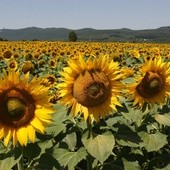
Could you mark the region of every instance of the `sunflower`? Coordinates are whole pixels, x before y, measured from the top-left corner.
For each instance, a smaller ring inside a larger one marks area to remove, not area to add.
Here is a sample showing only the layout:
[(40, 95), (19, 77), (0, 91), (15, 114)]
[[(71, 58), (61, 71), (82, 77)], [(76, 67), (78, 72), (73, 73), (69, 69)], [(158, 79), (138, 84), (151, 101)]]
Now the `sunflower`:
[(170, 70), (169, 63), (164, 63), (161, 58), (157, 59), (158, 58), (151, 58), (147, 63), (143, 65), (140, 71), (142, 73), (144, 73), (142, 75), (135, 79), (136, 80), (134, 84), (130, 85), (128, 89), (129, 89), (129, 94), (131, 94), (130, 99), (134, 100), (133, 101), (133, 106), (137, 105), (140, 107), (144, 106), (144, 104), (150, 104), (152, 105), (157, 103), (158, 104), (163, 104), (166, 100), (167, 98), (170, 94)]
[(30, 61), (25, 61), (22, 66), (21, 69), (21, 70), (25, 75), (27, 72), (31, 72), (31, 74), (34, 70), (34, 64)]
[(105, 118), (105, 116), (109, 115), (113, 110), (117, 111), (116, 106), (121, 106), (120, 101), (119, 103), (118, 97), (121, 93), (119, 92), (123, 89), (123, 85), (120, 81), (123, 76), (119, 68), (118, 63), (109, 60), (108, 56), (102, 56), (99, 58), (90, 57), (85, 61), (81, 55), (77, 60), (71, 58), (68, 62), (68, 67), (65, 67), (61, 73), (61, 80), (62, 82), (57, 85), (60, 93), (60, 101), (63, 105), (67, 105), (71, 110), (71, 114), (75, 117), (78, 113), (83, 114), (85, 122), (88, 118), (90, 123), (94, 121), (99, 121), (100, 118)]
[(57, 81), (57, 80), (55, 76), (51, 74), (49, 74), (45, 75), (42, 79), (42, 80), (41, 84), (47, 87), (52, 87)]
[(14, 147), (18, 141), (22, 145), (27, 145), (28, 141), (34, 142), (36, 138), (36, 131), (41, 133), (45, 133), (45, 127), (51, 120), (51, 114), (53, 111), (52, 106), (48, 102), (50, 98), (48, 95), (48, 90), (45, 86), (40, 85), (41, 81), (35, 77), (31, 80), (29, 80), (29, 72), (21, 77), (19, 71), (15, 72), (14, 70), (9, 70), (9, 72), (3, 71), (4, 76), (0, 80), (0, 139), (4, 139), (4, 144), (6, 147), (12, 138)]
[(7, 60), (11, 58), (12, 56), (12, 52), (8, 50), (4, 52), (3, 55), (4, 59), (8, 59)]
[(50, 68), (56, 68), (56, 65), (57, 63), (55, 59), (51, 59), (50, 58), (49, 63)]
[(40, 68), (44, 67), (45, 63), (44, 59), (39, 59), (38, 62), (38, 68)]
[(12, 60), (8, 62), (8, 69), (11, 69), (16, 70), (18, 66), (18, 64), (16, 60)]

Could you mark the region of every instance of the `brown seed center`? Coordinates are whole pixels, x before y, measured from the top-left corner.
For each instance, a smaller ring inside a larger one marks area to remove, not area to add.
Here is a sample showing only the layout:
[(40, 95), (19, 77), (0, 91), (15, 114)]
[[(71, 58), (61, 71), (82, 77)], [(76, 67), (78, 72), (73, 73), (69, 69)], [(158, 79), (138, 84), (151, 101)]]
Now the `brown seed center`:
[(137, 92), (143, 97), (147, 98), (151, 98), (152, 97), (158, 93), (163, 89), (164, 82), (160, 75), (157, 73), (151, 72), (147, 72), (141, 82), (140, 82), (136, 88)]
[(96, 83), (94, 83), (90, 85), (87, 89), (87, 94), (92, 97), (94, 98), (97, 97), (101, 97), (99, 96), (103, 94), (102, 84)]
[(111, 91), (110, 84), (106, 75), (102, 72), (94, 70), (89, 70), (91, 71), (85, 71), (82, 73), (77, 77), (73, 86), (73, 94), (76, 99), (77, 99), (78, 103), (82, 104), (83, 106), (90, 107), (99, 105), (105, 102), (107, 99)]
[(17, 88), (16, 87), (12, 87), (12, 88), (6, 90), (0, 93), (0, 123), (1, 123), (7, 126), (17, 128), (24, 126), (30, 123), (30, 121), (34, 118), (36, 106), (35, 107), (35, 102), (31, 94), (29, 94), (26, 90)]
[(16, 64), (14, 63), (10, 63), (9, 67), (12, 69), (14, 69), (16, 66)]
[(26, 105), (23, 103), (24, 102), (17, 98), (9, 98), (7, 102), (7, 110), (10, 115), (14, 117), (18, 117), (18, 118), (22, 116), (25, 112), (26, 108)]

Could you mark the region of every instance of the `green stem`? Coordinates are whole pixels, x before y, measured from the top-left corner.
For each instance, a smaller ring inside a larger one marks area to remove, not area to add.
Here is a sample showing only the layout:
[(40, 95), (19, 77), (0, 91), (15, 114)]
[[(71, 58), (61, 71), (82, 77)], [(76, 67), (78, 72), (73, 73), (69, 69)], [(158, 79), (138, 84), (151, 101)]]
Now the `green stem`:
[[(93, 157), (89, 154), (88, 153), (87, 160), (87, 170), (92, 170), (93, 168), (92, 169)], [(93, 138), (92, 125), (93, 124), (90, 124), (87, 120), (87, 126), (89, 134), (88, 133), (88, 138)]]
[(89, 154), (87, 157), (87, 170), (92, 170), (93, 168), (92, 167), (93, 159), (91, 155)]
[(87, 120), (87, 126), (89, 134), (88, 133), (88, 138), (92, 138), (93, 136), (92, 130), (92, 126)]

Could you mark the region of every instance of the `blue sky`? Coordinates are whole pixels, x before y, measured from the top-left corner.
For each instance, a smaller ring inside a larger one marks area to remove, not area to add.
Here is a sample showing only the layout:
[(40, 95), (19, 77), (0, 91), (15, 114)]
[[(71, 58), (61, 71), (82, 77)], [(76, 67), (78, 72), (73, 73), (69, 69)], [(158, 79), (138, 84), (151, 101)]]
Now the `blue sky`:
[(170, 26), (170, 0), (0, 0), (0, 29), (5, 28), (11, 29), (15, 29), (36, 26), (36, 27), (47, 28), (51, 27), (75, 29), (85, 28), (104, 29), (111, 29), (128, 28), (136, 30), (141, 29), (148, 29), (157, 28), (163, 26)]

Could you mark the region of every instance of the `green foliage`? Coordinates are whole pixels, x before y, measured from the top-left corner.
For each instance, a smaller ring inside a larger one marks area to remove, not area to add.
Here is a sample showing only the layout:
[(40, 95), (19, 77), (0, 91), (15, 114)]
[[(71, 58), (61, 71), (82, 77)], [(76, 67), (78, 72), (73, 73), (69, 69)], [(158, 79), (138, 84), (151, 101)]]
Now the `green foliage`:
[[(44, 169), (53, 170), (85, 170), (83, 169), (92, 170), (110, 170), (114, 169), (119, 170), (169, 170), (170, 166), (170, 116), (169, 114), (170, 110), (168, 101), (164, 106), (156, 106), (151, 109), (149, 108), (142, 110), (134, 107), (122, 97), (120, 100), (123, 107), (117, 107), (118, 112), (103, 119), (96, 123), (90, 124), (87, 122), (80, 116), (73, 118), (70, 114), (70, 109), (57, 103), (54, 106), (55, 112), (53, 115), (53, 121), (46, 129), (46, 134), (36, 134), (37, 138), (35, 143), (28, 143), (27, 146), (22, 146), (18, 145), (14, 148), (10, 146), (7, 148), (3, 146), (3, 142), (0, 143), (0, 169), (9, 170), (9, 169), (16, 170), (46, 170)], [(64, 65), (62, 63), (68, 58), (61, 59), (57, 64), (57, 68), (53, 69), (47, 65), (50, 57), (44, 56), (45, 63), (43, 67), (31, 74), (41, 76), (45, 73), (53, 73), (60, 71)], [(7, 68), (7, 63), (1, 60), (0, 65), (1, 68)], [(126, 78), (123, 83), (133, 83), (133, 78)], [(134, 61), (128, 60), (128, 65), (133, 65)], [(18, 64), (22, 65), (23, 61), (21, 58)], [(32, 62), (36, 68), (36, 64), (33, 59)], [(49, 92), (55, 93), (55, 88)], [(54, 76), (58, 77), (57, 72)]]
[(70, 42), (76, 42), (77, 40), (77, 36), (75, 32), (76, 31), (73, 31), (69, 32), (69, 33), (68, 37)]
[(137, 161), (133, 162), (128, 161), (124, 159), (123, 158), (124, 168), (126, 170), (140, 170), (141, 169)]
[(37, 141), (34, 143), (29, 143), (26, 147), (6, 148), (1, 145), (0, 165), (0, 169), (8, 169), (12, 168), (16, 169), (37, 170), (42, 170), (46, 169), (51, 170), (60, 169), (58, 170), (66, 169), (70, 170), (79, 169), (95, 169), (93, 170), (101, 169), (106, 170), (110, 169), (125, 170), (141, 170), (139, 169), (147, 170), (158, 169), (162, 168), (166, 170), (169, 168), (170, 160), (170, 149), (169, 145), (170, 139), (169, 117), (167, 113), (163, 114), (164, 109), (160, 108), (157, 108), (162, 114), (154, 114), (154, 110), (144, 113), (140, 110), (133, 109), (126, 103), (124, 103), (124, 108), (119, 109), (119, 114), (115, 114), (100, 122), (90, 125), (84, 121), (81, 117), (75, 118), (71, 117), (67, 108), (58, 104), (55, 105), (56, 112), (53, 117), (54, 121), (47, 129), (46, 135), (38, 134), (37, 132)]
[(84, 147), (82, 147), (75, 152), (70, 152), (69, 150), (65, 149), (57, 148), (55, 149), (53, 154), (56, 159), (60, 164), (62, 166), (65, 168), (66, 167), (68, 167), (68, 170), (73, 170), (76, 165), (83, 159), (85, 159), (85, 158), (87, 154), (87, 153)]
[(149, 134), (145, 132), (142, 132), (140, 135), (143, 142), (143, 145), (148, 152), (154, 151), (158, 151), (160, 149), (165, 145), (167, 144), (166, 135), (162, 134), (158, 132), (154, 134)]
[(0, 169), (7, 170), (11, 169), (15, 164), (21, 161), (22, 155), (22, 149), (20, 148), (16, 148), (12, 150), (10, 150), (0, 154)]
[(162, 114), (156, 114), (154, 117), (156, 121), (160, 124), (168, 126), (170, 126), (170, 115), (168, 114), (160, 115)]
[(98, 135), (95, 137), (94, 138), (92, 137), (89, 138), (88, 135), (89, 135), (87, 131), (83, 136), (82, 139), (82, 141), (85, 147), (90, 154), (99, 161), (103, 164), (104, 161), (112, 154), (113, 154), (112, 151), (115, 144), (115, 140), (113, 134), (110, 132), (106, 132), (100, 135)]

